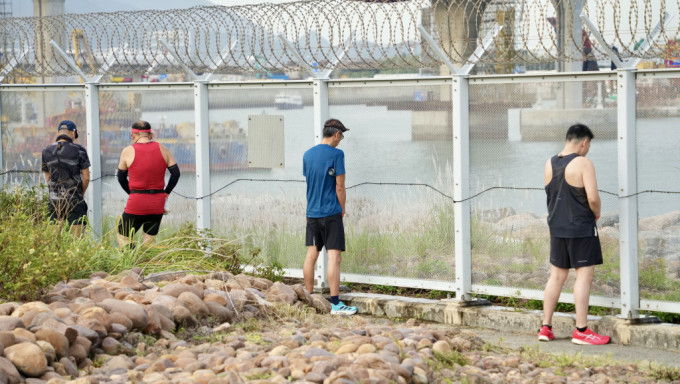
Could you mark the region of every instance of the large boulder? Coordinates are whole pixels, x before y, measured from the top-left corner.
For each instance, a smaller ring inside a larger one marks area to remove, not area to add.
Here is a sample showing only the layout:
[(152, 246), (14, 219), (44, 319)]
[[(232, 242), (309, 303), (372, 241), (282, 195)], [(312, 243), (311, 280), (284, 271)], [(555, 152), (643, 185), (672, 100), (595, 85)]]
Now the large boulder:
[(7, 347), (15, 344), (16, 342), (16, 338), (13, 332), (7, 331), (0, 331), (0, 344), (1, 344), (5, 347)]
[(18, 370), (27, 376), (32, 377), (38, 377), (43, 375), (47, 369), (47, 360), (43, 351), (38, 345), (26, 342), (22, 343), (16, 344), (5, 349), (5, 355), (8, 360), (11, 361)]
[(140, 291), (144, 290), (148, 288), (143, 284), (139, 282), (137, 277), (132, 275), (129, 275), (122, 278), (120, 285), (122, 287), (131, 289), (135, 291)]
[(41, 340), (49, 342), (54, 348), (58, 358), (67, 357), (68, 355), (69, 344), (68, 340), (66, 336), (57, 331), (52, 329), (45, 328), (43, 329), (39, 329), (35, 334), (37, 340)]
[(142, 305), (129, 301), (122, 301), (114, 299), (107, 299), (98, 304), (103, 308), (110, 313), (118, 312), (131, 320), (133, 324), (133, 328), (137, 328), (142, 329), (148, 325), (149, 319), (146, 309)]
[(30, 302), (22, 305), (15, 309), (11, 316), (19, 317), (23, 317), (27, 313), (32, 311), (37, 313), (44, 312), (52, 312), (48, 305), (42, 302)]
[(195, 316), (199, 318), (207, 317), (210, 313), (208, 308), (201, 298), (195, 294), (189, 291), (181, 293), (178, 297), (178, 300), (184, 304), (191, 312)]
[(171, 309), (173, 314), (173, 319), (175, 323), (190, 327), (197, 326), (198, 322), (191, 312), (185, 307), (181, 305), (177, 305)]
[(4, 372), (8, 378), (7, 382), (10, 384), (20, 384), (23, 380), (20, 373), (12, 362), (6, 358), (0, 356), (0, 372)]
[(298, 297), (298, 299), (306, 304), (311, 305), (313, 300), (311, 295), (302, 284), (296, 284), (291, 287), (294, 290)]
[(672, 226), (680, 225), (680, 211), (673, 211), (668, 213), (656, 216), (645, 218), (639, 220), (639, 231), (647, 231), (651, 230), (660, 231), (668, 228)]
[(165, 286), (161, 288), (161, 293), (171, 296), (175, 297), (179, 297), (182, 293), (187, 292), (191, 292), (200, 298), (204, 297), (203, 296), (203, 290), (198, 288), (193, 285), (178, 283), (173, 283)]
[(265, 299), (269, 301), (276, 302), (281, 302), (289, 304), (295, 303), (298, 299), (298, 295), (295, 290), (291, 287), (287, 285), (280, 282), (275, 282), (270, 288), (267, 292)]
[(11, 316), (0, 316), (0, 331), (12, 331), (17, 328), (25, 328), (23, 321), (19, 317)]
[(227, 296), (227, 308), (239, 312), (243, 309), (244, 305), (248, 302), (248, 298), (246, 292), (240, 289), (232, 289)]
[(228, 322), (232, 320), (234, 313), (225, 307), (214, 302), (208, 301), (206, 304), (209, 310), (211, 315), (216, 319), (222, 322)]
[(107, 299), (111, 299), (114, 297), (111, 293), (106, 287), (99, 285), (93, 285), (89, 290), (89, 298), (95, 302), (99, 303)]
[(331, 309), (331, 303), (327, 300), (320, 294), (313, 294), (312, 296), (311, 294), (312, 300), (311, 306), (315, 308), (316, 309), (318, 313), (330, 313)]
[(151, 301), (152, 305), (157, 305), (166, 307), (170, 309), (171, 308), (177, 305), (183, 305), (178, 301), (177, 297), (169, 295), (163, 294), (159, 296), (158, 296)]
[(44, 354), (48, 365), (53, 363), (56, 360), (57, 356), (56, 351), (52, 345), (49, 342), (41, 340), (39, 340), (35, 343), (40, 347)]
[(50, 319), (41, 325), (40, 329), (51, 329), (56, 331), (62, 334), (66, 337), (70, 345), (74, 342), (78, 334), (77, 330), (70, 325), (67, 325), (62, 322), (57, 321)]
[(107, 331), (110, 330), (110, 317), (107, 311), (100, 307), (90, 307), (81, 312), (78, 320), (78, 324), (87, 326), (84, 321), (90, 319), (96, 320), (100, 324), (104, 327)]
[(11, 302), (7, 303), (0, 304), (0, 316), (8, 316), (12, 314), (16, 308), (17, 308), (21, 305), (19, 303)]

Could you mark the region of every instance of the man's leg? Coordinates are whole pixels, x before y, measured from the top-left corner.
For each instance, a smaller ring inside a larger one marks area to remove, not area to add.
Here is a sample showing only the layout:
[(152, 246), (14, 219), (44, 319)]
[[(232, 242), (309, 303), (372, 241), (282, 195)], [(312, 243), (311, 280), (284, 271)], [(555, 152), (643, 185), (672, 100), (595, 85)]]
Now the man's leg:
[(159, 232), (161, 223), (163, 216), (162, 214), (155, 214), (153, 215), (144, 215), (139, 217), (140, 221), (142, 221), (141, 225), (142, 235), (142, 246), (150, 246), (154, 243), (155, 239)]
[(150, 235), (146, 233), (143, 233), (142, 238), (142, 246), (149, 246), (154, 243), (156, 235)]
[(73, 224), (71, 227), (71, 232), (74, 236), (79, 237), (84, 233), (84, 226), (81, 224)]
[(313, 246), (308, 246), (308, 248), (305, 260), (303, 267), (303, 273), (306, 291), (307, 290), (310, 294), (313, 293), (314, 279), (314, 272), (315, 264), (319, 255), (319, 250), (318, 252), (316, 245), (311, 245)]
[(68, 221), (71, 226), (70, 230), (73, 235), (79, 237), (84, 233), (85, 227), (87, 224), (87, 205), (85, 201), (81, 201), (74, 207), (68, 215)]
[(543, 311), (543, 324), (552, 325), (552, 319), (564, 282), (568, 276), (569, 270), (551, 265), (550, 277), (548, 281), (544, 292)]
[(122, 249), (127, 248), (131, 244), (131, 240), (129, 236), (134, 226), (133, 218), (130, 214), (123, 213), (121, 217), (118, 220), (118, 225), (117, 240), (119, 248)]
[(574, 296), (576, 315), (576, 327), (579, 328), (587, 327), (587, 319), (589, 304), (590, 289), (594, 274), (594, 266), (588, 266), (584, 267), (576, 268), (576, 279), (574, 287)]
[(340, 277), (340, 266), (342, 255), (341, 257), (342, 251), (340, 250), (327, 250), (328, 255), (327, 276), (329, 284), (331, 297), (339, 295)]
[(121, 248), (121, 249), (126, 247), (130, 244), (130, 240), (129, 237), (122, 235), (119, 232), (117, 235), (117, 240), (119, 248)]

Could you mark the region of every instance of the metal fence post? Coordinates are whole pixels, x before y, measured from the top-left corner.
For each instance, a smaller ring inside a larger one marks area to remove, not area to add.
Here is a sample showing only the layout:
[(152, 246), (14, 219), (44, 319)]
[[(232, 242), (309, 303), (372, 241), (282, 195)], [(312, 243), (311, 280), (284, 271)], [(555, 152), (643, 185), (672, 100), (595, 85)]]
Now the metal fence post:
[[(322, 139), (323, 124), (329, 117), (329, 87), (327, 79), (317, 79), (313, 79), (313, 121), (314, 141), (315, 145), (320, 143)], [(323, 291), (329, 288), (327, 276), (328, 254), (324, 246), (315, 266), (315, 290), (319, 290)]]
[[(1, 70), (0, 68), (0, 83), (4, 80), (5, 76), (11, 72), (23, 59), (28, 53), (28, 48), (26, 48), (19, 56), (10, 58), (9, 62), (5, 64)], [(2, 143), (2, 125), (0, 122), (0, 172), (7, 172), (4, 168), (3, 152)], [(0, 189), (4, 188), (4, 175), (0, 174)], [(0, 94), (0, 119), (2, 116), (2, 104), (1, 91)]]
[(469, 57), (461, 68), (456, 68), (450, 59), (421, 25), (419, 29), (422, 37), (434, 52), (447, 66), (452, 74), (452, 121), (453, 143), (454, 216), (455, 278), (456, 301), (470, 301), (471, 281), (471, 271), (470, 201), (468, 202), (470, 165), (469, 154), (469, 74), (483, 54), (489, 49), (498, 33), (502, 30), (502, 26), (494, 26), (492, 30), (487, 33), (482, 42)]
[(211, 191), (210, 175), (209, 120), (208, 97), (208, 85), (207, 81), (197, 80), (194, 84), (195, 139), (196, 155), (196, 185), (197, 207), (197, 230), (206, 230), (211, 228), (211, 199), (210, 195)]
[(470, 300), (469, 293), (471, 289), (471, 247), (470, 224), (470, 203), (467, 199), (469, 194), (469, 175), (470, 171), (469, 152), (469, 79), (467, 74), (452, 76), (452, 118), (453, 140), (454, 217), (455, 235), (455, 277), (456, 299), (461, 301)]
[(91, 180), (90, 185), (86, 192), (89, 201), (88, 212), (91, 227), (95, 238), (101, 238), (102, 234), (102, 193), (101, 154), (99, 92), (99, 85), (95, 82), (88, 82), (85, 85), (86, 116), (87, 134), (86, 142), (91, 164)]
[(636, 124), (636, 82), (635, 69), (619, 68), (617, 75), (618, 94), (617, 98), (618, 128), (618, 158), (620, 233), (620, 265), (621, 287), (621, 316), (630, 319), (638, 317), (639, 302), (638, 239), (638, 209), (637, 184)]

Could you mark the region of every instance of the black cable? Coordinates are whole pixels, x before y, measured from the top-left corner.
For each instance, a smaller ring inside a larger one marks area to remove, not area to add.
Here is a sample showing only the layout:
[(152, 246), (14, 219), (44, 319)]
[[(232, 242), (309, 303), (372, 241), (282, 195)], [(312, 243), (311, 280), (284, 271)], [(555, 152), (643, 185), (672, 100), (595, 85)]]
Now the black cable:
[[(496, 186), (487, 188), (471, 196), (461, 200), (455, 200), (452, 196), (448, 195), (431, 185), (424, 183), (407, 183), (385, 182), (361, 182), (361, 183), (347, 187), (347, 191), (365, 185), (376, 185), (381, 186), (385, 185), (394, 186), (415, 186), (426, 187), (434, 191), (455, 203), (459, 203), (468, 201), (488, 192), (494, 190), (521, 190), (544, 191), (544, 188), (534, 187), (510, 187)], [(206, 195), (199, 197), (193, 197), (184, 195), (175, 191), (171, 192), (183, 198), (198, 200), (213, 196), (219, 192), (240, 181), (263, 182), (286, 182), (305, 183), (305, 180), (289, 179), (264, 179), (240, 178), (232, 181), (212, 192)], [(621, 196), (615, 193), (604, 190), (598, 190), (600, 193), (613, 196), (620, 198), (627, 198), (649, 193), (674, 194), (680, 194), (680, 191), (674, 191), (652, 190), (650, 189), (627, 195)], [(40, 173), (40, 171), (28, 170), (10, 170), (5, 172), (0, 173), (0, 176), (9, 173)], [(107, 174), (90, 180), (94, 181), (108, 177), (115, 177), (115, 174)]]

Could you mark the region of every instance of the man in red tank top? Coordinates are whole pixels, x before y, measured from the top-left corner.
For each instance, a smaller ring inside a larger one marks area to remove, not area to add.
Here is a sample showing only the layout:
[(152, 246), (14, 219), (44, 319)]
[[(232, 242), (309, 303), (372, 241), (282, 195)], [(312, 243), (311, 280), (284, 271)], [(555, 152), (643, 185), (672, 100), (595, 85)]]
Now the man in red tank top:
[[(154, 141), (149, 122), (139, 121), (133, 124), (131, 137), (133, 144), (123, 149), (119, 162), (117, 176), (120, 185), (129, 196), (125, 209), (118, 226), (118, 243), (120, 247), (128, 246), (132, 235), (141, 229), (143, 234), (143, 246), (152, 243), (159, 230), (167, 198), (179, 180), (180, 172), (176, 162), (168, 148)], [(165, 175), (166, 169), (171, 173), (167, 186), (165, 184)]]

